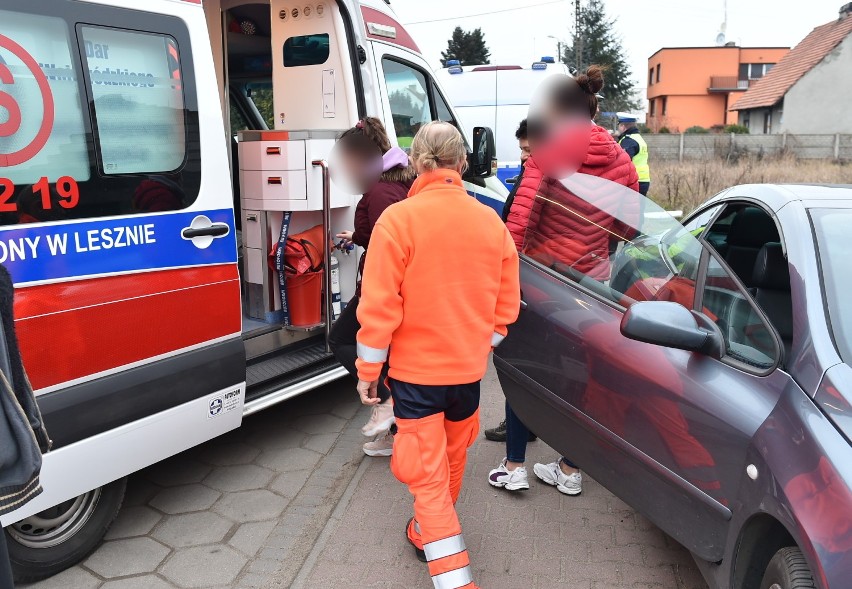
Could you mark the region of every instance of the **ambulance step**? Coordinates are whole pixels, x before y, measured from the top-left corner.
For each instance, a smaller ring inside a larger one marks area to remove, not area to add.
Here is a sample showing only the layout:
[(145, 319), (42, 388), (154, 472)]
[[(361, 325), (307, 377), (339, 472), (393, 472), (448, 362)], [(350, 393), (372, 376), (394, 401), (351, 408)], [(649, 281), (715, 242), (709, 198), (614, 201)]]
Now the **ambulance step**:
[(286, 348), (275, 353), (260, 357), (248, 364), (247, 369), (247, 387), (251, 388), (268, 382), (277, 381), (316, 366), (326, 365), (330, 368), (334, 366), (334, 358), (332, 354), (326, 351), (325, 342), (321, 341), (312, 342), (294, 349)]

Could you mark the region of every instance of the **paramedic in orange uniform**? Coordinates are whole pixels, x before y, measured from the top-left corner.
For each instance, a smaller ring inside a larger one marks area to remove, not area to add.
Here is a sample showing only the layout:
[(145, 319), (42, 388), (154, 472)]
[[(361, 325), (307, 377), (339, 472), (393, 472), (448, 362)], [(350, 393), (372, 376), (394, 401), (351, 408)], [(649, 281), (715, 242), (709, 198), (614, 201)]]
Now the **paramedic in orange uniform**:
[(365, 405), (377, 403), (377, 382), (389, 350), (389, 379), (398, 430), (391, 465), (396, 478), (407, 485), (414, 498), (414, 517), (407, 523), (406, 534), (421, 560), (427, 561), (435, 589), (475, 588), (455, 506), (461, 489), (467, 451), (478, 434), (480, 382), (485, 373), (490, 351), (507, 335), (507, 326), (517, 319), (520, 304), (519, 263), (513, 240), (497, 214), (467, 194), (460, 178), (467, 164), (465, 144), (459, 132), (451, 124), (436, 122), (425, 125), (413, 139), (410, 156), (418, 176), (406, 200), (387, 208), (375, 225), (363, 279), (363, 293), (357, 313), (361, 328), (358, 334), (358, 390)]

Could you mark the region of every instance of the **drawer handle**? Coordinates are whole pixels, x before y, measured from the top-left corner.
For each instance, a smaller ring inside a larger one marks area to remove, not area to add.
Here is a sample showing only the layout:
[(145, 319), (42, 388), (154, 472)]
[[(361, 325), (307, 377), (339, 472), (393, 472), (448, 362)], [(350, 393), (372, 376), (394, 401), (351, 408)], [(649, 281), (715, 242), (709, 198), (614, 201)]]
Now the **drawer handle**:
[(268, 180), (268, 184), (273, 185), (279, 185), (283, 184), (283, 182), (282, 177), (269, 177)]
[(281, 155), (281, 148), (279, 147), (267, 147), (266, 150), (267, 155)]

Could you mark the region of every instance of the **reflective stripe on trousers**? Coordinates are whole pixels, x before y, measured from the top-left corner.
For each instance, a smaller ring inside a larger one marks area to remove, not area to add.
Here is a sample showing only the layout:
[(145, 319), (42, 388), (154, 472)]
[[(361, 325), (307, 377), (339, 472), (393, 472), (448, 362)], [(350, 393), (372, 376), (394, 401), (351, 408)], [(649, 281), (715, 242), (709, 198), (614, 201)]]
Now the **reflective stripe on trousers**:
[(472, 576), (469, 565), (462, 568), (440, 574), (432, 577), (433, 584), (435, 589), (459, 589), (473, 584)]

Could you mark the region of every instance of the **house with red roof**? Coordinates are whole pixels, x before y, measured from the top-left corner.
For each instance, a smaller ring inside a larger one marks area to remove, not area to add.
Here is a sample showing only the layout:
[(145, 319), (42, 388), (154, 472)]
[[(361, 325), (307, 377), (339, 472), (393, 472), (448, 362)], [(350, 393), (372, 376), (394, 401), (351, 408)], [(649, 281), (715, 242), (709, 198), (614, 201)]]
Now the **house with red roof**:
[(772, 70), (740, 96), (729, 110), (738, 112), (738, 123), (749, 128), (752, 134), (819, 134), (852, 133), (852, 109), (848, 108), (852, 92), (852, 1), (840, 9), (839, 18), (816, 28), (785, 56)]

